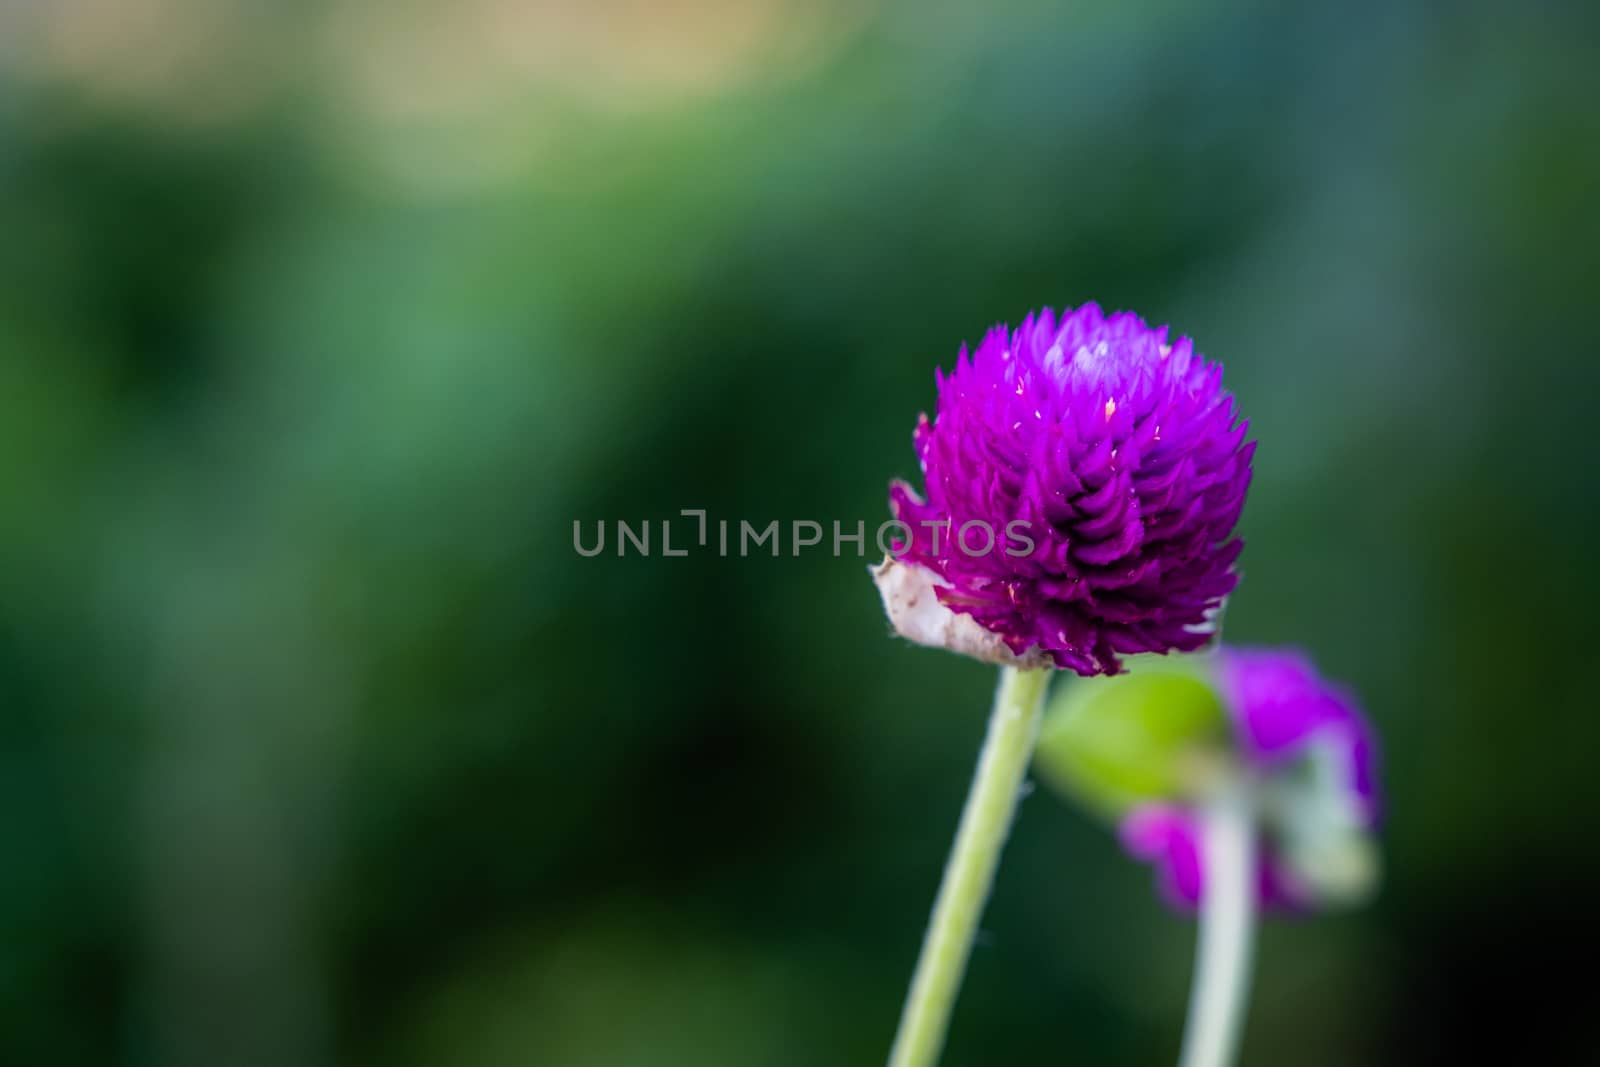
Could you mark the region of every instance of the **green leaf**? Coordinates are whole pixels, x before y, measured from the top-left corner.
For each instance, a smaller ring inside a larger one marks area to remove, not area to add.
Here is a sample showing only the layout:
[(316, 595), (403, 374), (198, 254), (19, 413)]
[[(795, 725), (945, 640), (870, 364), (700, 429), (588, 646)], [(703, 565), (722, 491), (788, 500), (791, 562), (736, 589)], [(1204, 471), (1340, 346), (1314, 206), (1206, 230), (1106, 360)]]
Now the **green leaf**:
[(1129, 674), (1098, 678), (1073, 678), (1053, 695), (1042, 729), (1034, 765), (1041, 779), (1053, 787), (1071, 794), (1114, 818), (1139, 803), (1182, 798), (1198, 770), (1225, 756), (1228, 746), (1228, 723), (1225, 710), (1203, 667), (1157, 661), (1157, 666), (1138, 662)]

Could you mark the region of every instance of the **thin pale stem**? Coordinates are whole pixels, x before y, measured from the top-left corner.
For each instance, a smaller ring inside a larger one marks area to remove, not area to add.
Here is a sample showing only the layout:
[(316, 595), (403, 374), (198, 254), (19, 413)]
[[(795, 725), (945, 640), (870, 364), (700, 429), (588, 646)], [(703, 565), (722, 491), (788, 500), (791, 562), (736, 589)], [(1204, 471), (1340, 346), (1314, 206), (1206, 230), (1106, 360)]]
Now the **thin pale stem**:
[(993, 878), (1014, 815), (1020, 789), (1036, 743), (1050, 670), (1003, 668), (985, 742), (946, 867), (890, 1057), (888, 1067), (933, 1067), (941, 1052), (951, 1012)]
[(1229, 788), (1207, 802), (1201, 809), (1201, 850), (1203, 878), (1196, 965), (1180, 1067), (1228, 1067), (1235, 1062), (1247, 1006), (1251, 978), (1256, 896), (1256, 855), (1253, 800), (1243, 788)]

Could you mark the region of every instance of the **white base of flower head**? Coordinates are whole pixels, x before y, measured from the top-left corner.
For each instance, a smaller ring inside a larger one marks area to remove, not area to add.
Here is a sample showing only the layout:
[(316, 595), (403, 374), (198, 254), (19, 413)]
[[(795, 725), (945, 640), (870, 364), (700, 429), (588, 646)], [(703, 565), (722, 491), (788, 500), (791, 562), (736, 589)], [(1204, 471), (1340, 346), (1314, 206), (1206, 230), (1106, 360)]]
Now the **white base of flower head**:
[(1358, 905), (1370, 899), (1380, 879), (1381, 861), (1369, 825), (1370, 819), (1356, 808), (1346, 786), (1352, 774), (1346, 762), (1350, 746), (1325, 729), (1314, 737), (1298, 773), (1279, 777), (1263, 791), (1263, 815), (1282, 843), (1284, 862), (1300, 893), (1323, 907)]
[(1053, 660), (1042, 648), (1035, 646), (1019, 656), (1011, 651), (999, 636), (986, 629), (969, 616), (952, 611), (938, 599), (936, 589), (950, 584), (929, 569), (887, 556), (881, 565), (869, 568), (880, 593), (886, 613), (896, 633), (917, 644), (944, 649), (988, 663), (1025, 669), (1054, 668)]

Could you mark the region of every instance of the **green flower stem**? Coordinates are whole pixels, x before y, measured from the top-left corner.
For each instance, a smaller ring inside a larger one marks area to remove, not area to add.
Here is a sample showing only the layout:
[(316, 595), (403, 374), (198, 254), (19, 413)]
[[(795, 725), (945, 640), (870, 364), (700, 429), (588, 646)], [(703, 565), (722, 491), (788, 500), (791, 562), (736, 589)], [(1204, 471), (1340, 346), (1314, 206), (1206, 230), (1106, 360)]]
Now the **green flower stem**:
[(931, 1067), (939, 1060), (953, 1004), (964, 972), (978, 924), (1013, 817), (1022, 784), (1037, 738), (1051, 670), (1005, 667), (1002, 673), (983, 749), (943, 877), (889, 1061), (889, 1067)]
[(1235, 786), (1222, 790), (1202, 807), (1200, 842), (1204, 878), (1200, 914), (1196, 965), (1180, 1067), (1228, 1067), (1235, 1062), (1248, 1001), (1254, 933), (1256, 889), (1255, 815), (1253, 801), (1245, 789)]

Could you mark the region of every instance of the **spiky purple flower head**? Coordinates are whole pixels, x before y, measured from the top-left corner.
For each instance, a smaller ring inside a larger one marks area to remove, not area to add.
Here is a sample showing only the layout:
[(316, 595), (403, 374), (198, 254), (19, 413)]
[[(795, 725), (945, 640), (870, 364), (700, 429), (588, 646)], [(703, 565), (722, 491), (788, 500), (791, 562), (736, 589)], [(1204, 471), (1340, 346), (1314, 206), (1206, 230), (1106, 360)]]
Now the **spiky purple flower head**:
[[(1296, 910), (1359, 896), (1372, 883), (1374, 860), (1368, 838), (1378, 819), (1374, 733), (1348, 692), (1322, 678), (1307, 657), (1295, 650), (1220, 648), (1211, 673), (1229, 717), (1243, 772), (1253, 777), (1260, 804), (1262, 837), (1257, 875), (1258, 895), (1267, 906)], [(1154, 865), (1163, 895), (1178, 908), (1194, 908), (1203, 893), (1205, 873), (1198, 814), (1179, 803), (1142, 804), (1122, 818), (1119, 835), (1127, 852)]]
[(1016, 331), (994, 327), (971, 356), (963, 346), (952, 374), (938, 376), (937, 416), (921, 418), (913, 439), (925, 477), (926, 499), (902, 481), (891, 485), (891, 508), (912, 531), (901, 558), (933, 572), (938, 600), (1000, 638), (1013, 655), (1040, 657), (1083, 675), (1118, 673), (1120, 654), (1194, 650), (1211, 638), (1214, 617), (1238, 581), (1234, 566), (1243, 543), (1233, 535), (1249, 483), (1254, 445), (1221, 383), (1222, 367), (1201, 357), (1187, 337), (1168, 344), (1167, 328), (1151, 328), (1134, 313), (1105, 314), (1092, 302), (1057, 318), (1049, 308), (1027, 317)]

